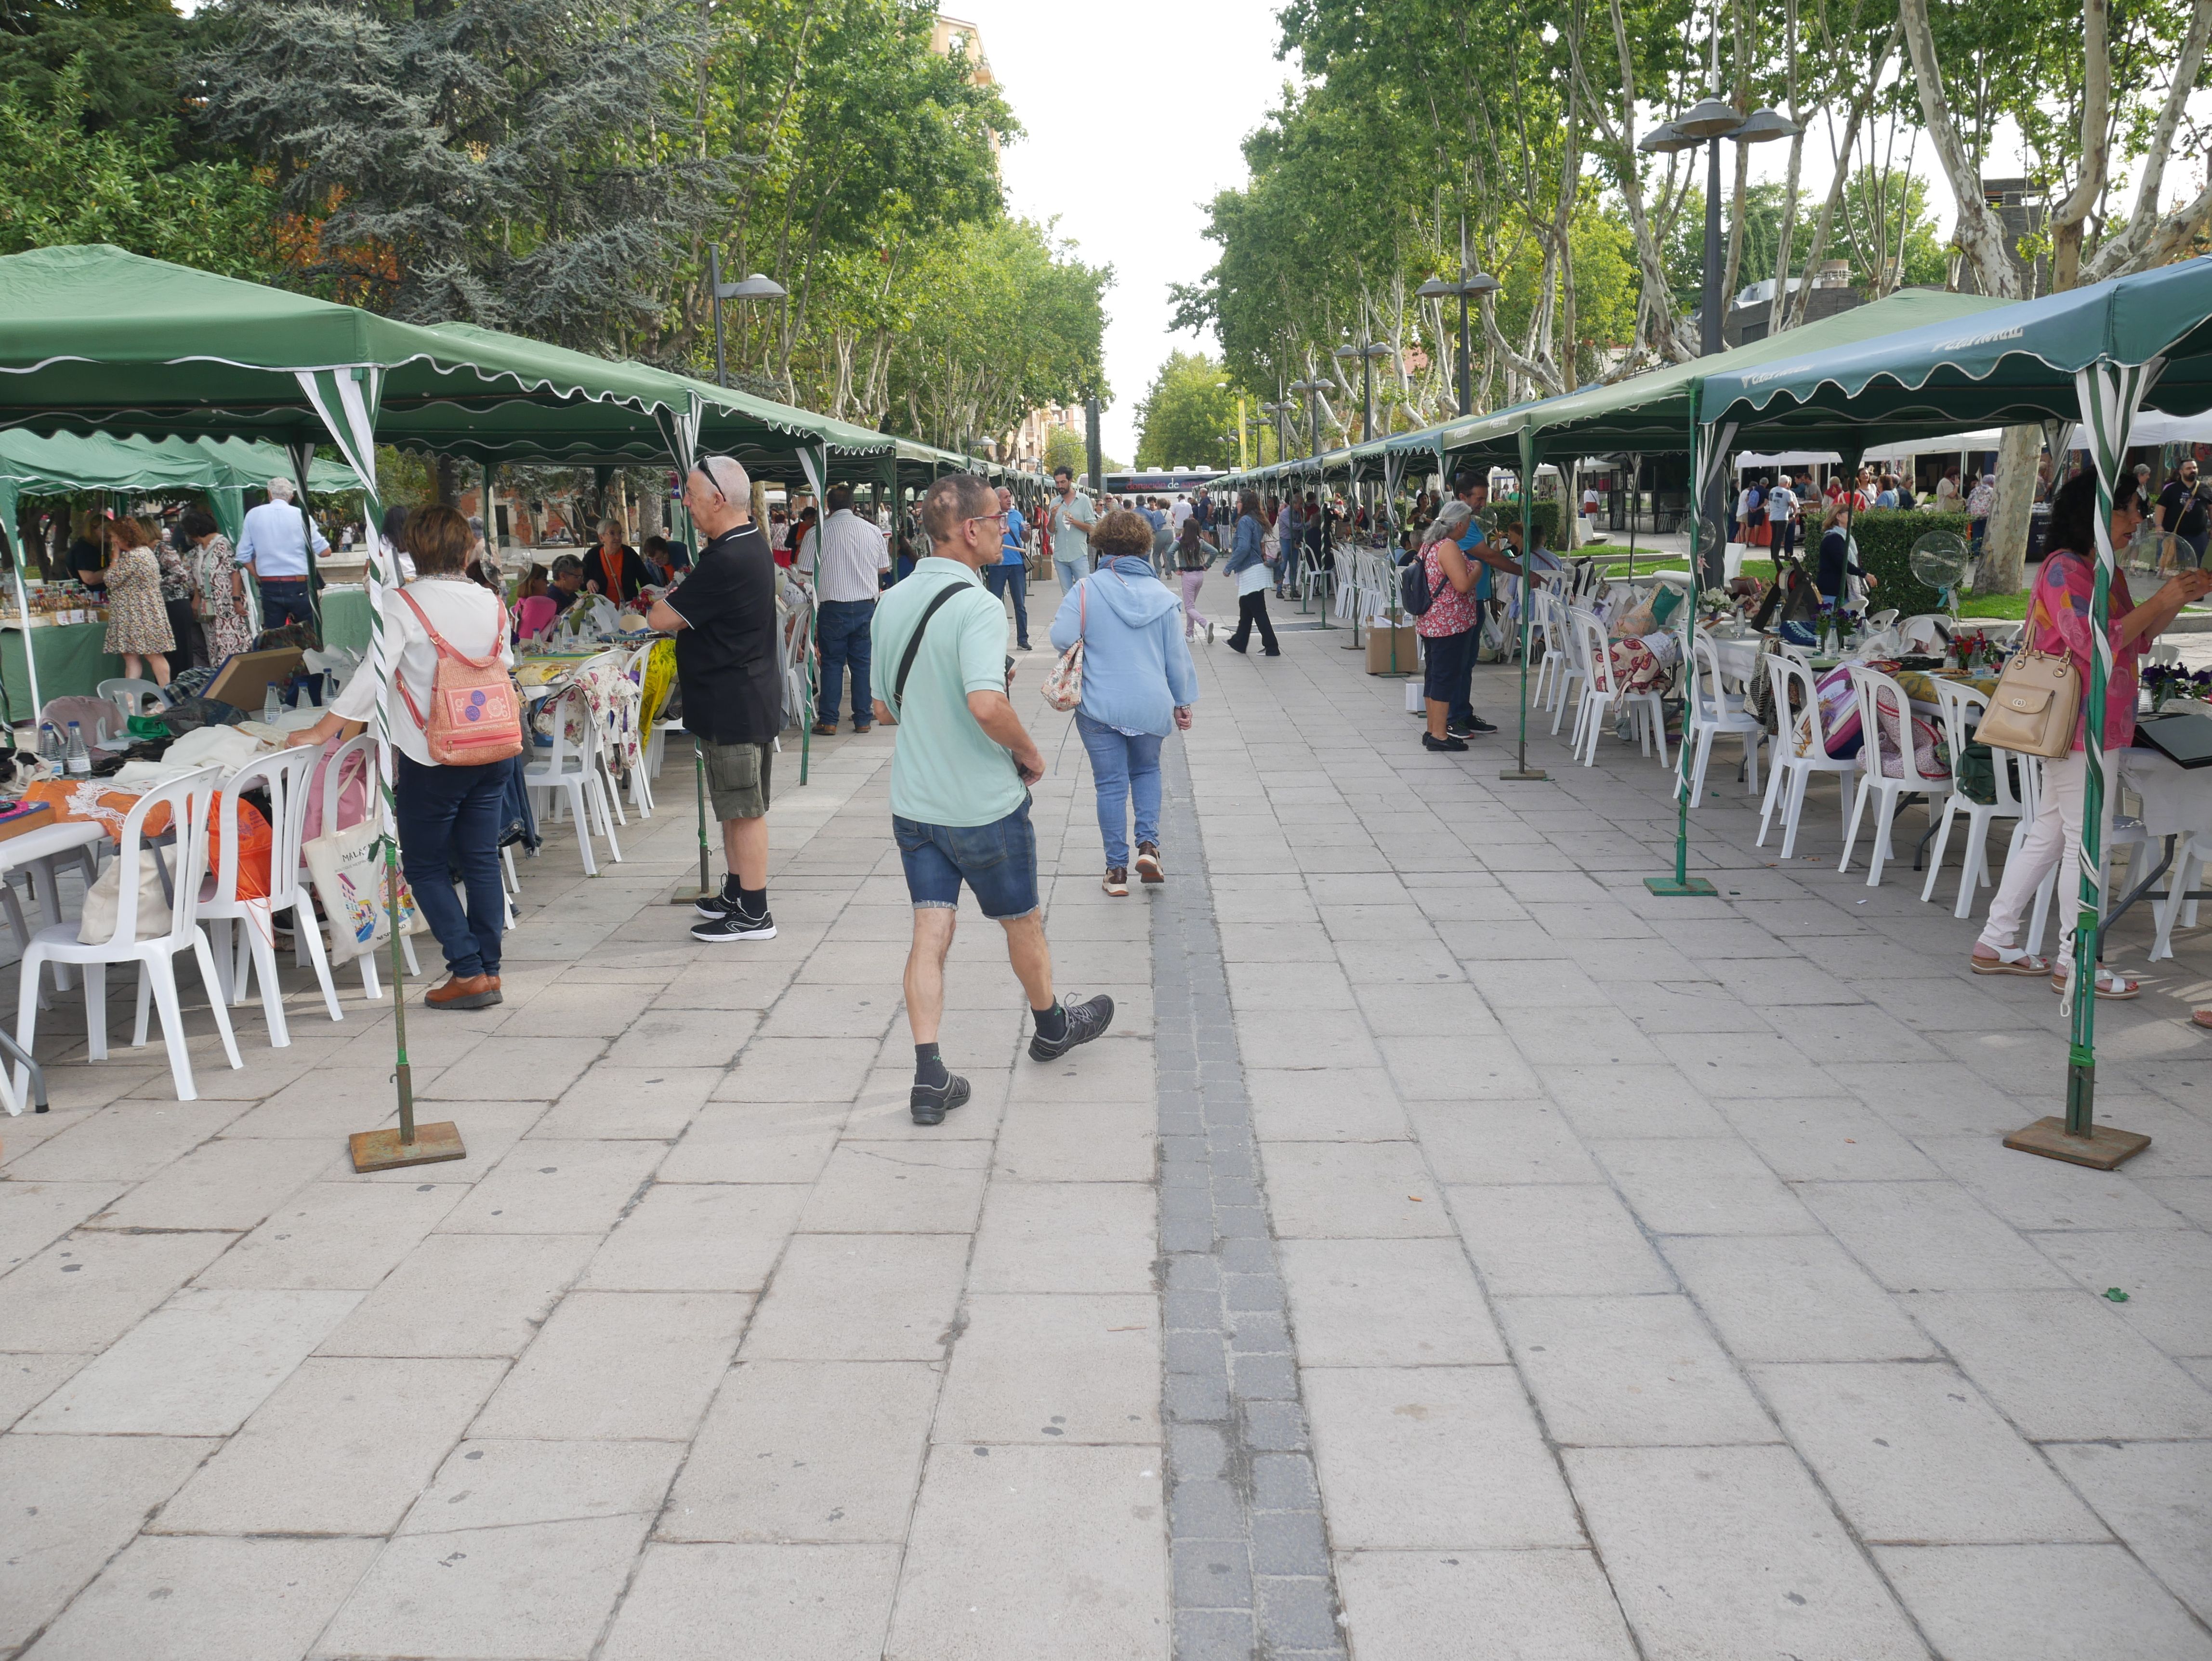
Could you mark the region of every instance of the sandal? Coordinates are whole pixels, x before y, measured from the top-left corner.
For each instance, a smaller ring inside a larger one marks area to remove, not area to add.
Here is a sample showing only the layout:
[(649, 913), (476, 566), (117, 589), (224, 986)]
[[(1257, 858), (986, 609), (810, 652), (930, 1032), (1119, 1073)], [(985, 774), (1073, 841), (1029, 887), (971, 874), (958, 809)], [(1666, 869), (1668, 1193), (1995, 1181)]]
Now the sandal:
[(1978, 955), (1970, 957), (1970, 968), (1978, 975), (2046, 976), (2053, 973), (2053, 966), (2050, 960), (2015, 948), (1990, 948), (1998, 953), (1995, 958), (1984, 958)]
[[(2096, 995), (2099, 1000), (2122, 1001), (2134, 999), (2139, 995), (2141, 989), (2136, 982), (2100, 968), (2096, 972)], [(2063, 995), (2067, 991), (2069, 976), (2055, 972), (2050, 979), (2053, 993)]]

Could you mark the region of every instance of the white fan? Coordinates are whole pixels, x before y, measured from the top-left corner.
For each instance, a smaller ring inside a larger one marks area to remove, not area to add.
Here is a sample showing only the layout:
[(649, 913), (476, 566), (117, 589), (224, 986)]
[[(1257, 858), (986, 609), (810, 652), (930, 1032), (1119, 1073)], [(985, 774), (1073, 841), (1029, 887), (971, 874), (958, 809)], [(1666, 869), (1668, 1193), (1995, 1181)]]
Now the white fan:
[(1958, 612), (1956, 589), (1972, 564), (1972, 551), (1967, 542), (1955, 532), (1940, 530), (1927, 532), (1916, 540), (1909, 553), (1909, 567), (1915, 578), (1942, 593), (1942, 602), (1955, 618)]

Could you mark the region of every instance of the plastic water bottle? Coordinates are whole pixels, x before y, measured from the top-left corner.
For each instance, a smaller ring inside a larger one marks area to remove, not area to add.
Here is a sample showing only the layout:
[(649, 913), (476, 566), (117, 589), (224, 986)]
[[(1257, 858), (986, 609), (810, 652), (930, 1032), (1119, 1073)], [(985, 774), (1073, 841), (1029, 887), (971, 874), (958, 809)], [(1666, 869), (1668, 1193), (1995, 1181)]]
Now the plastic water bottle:
[(272, 682), (267, 685), (261, 715), (263, 722), (275, 723), (286, 709), (283, 699), (276, 684)]
[(39, 751), (41, 761), (49, 764), (57, 771), (62, 770), (65, 762), (65, 745), (58, 728), (50, 721), (41, 724), (39, 737)]
[(71, 777), (89, 777), (92, 765), (88, 750), (82, 733), (79, 722), (72, 721), (68, 723), (68, 737), (65, 757), (65, 770)]

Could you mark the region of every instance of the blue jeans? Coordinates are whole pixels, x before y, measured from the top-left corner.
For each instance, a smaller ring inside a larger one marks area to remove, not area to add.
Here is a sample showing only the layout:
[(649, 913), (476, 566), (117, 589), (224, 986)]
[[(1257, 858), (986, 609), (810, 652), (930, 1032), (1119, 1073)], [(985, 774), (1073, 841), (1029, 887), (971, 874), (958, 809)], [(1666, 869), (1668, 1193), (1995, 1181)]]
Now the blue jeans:
[(894, 815), (892, 824), (913, 907), (919, 909), (956, 909), (963, 881), (971, 889), (986, 918), (1009, 922), (1039, 910), (1035, 831), (1030, 818), (1030, 803), (1026, 798), (1020, 807), (997, 821), (977, 826), (951, 827), (934, 825)]
[[(462, 977), (499, 974), (505, 904), (498, 850), (512, 763), (505, 761), (472, 766), (423, 765), (403, 752), (396, 755), (396, 816), (403, 870), (425, 920), (439, 941), (451, 974)], [(466, 888), (465, 913), (453, 885), (456, 871)]]
[(1054, 563), (1063, 596), (1073, 590), (1086, 573), (1089, 563), (1087, 557), (1077, 559), (1064, 559), (1055, 555)]
[(994, 598), (1012, 593), (1018, 644), (1023, 650), (1030, 647), (1026, 601), (1026, 569), (1018, 563), (983, 567), (981, 574), (987, 587)]
[(313, 627), (316, 622), (309, 582), (306, 577), (281, 579), (257, 578), (263, 610), (262, 626), (265, 630), (295, 622)]
[(1106, 724), (1096, 721), (1079, 709), (1076, 713), (1077, 727), (1088, 754), (1094, 776), (1098, 816), (1108, 867), (1127, 867), (1131, 856), (1126, 833), (1130, 800), (1133, 794), (1136, 841), (1157, 844), (1162, 796), (1159, 757), (1163, 739), (1158, 735), (1129, 736)]
[(848, 664), (851, 670), (854, 722), (856, 728), (865, 728), (873, 721), (870, 682), (873, 601), (823, 601), (819, 604), (817, 619), (820, 681), (817, 695), (817, 724), (836, 725)]

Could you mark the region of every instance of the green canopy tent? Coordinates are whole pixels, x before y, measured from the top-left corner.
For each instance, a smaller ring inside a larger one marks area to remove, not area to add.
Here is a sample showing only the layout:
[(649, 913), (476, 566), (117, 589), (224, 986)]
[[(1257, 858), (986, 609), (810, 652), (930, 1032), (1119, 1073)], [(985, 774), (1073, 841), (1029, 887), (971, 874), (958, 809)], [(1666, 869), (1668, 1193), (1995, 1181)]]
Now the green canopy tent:
[[(532, 412), (565, 411), (571, 422), (611, 414), (672, 425), (695, 414), (691, 397), (661, 373), (591, 360), (512, 338), (466, 338), (394, 322), (356, 309), (93, 246), (47, 248), (0, 259), (0, 427), (46, 434), (106, 432), (154, 436), (260, 438), (283, 444), (296, 459), (295, 478), (308, 476), (314, 445), (332, 444), (362, 490), (372, 531), (377, 518), (375, 443), (419, 435), (425, 418), (459, 411), (519, 425)], [(361, 1134), (355, 1145), (357, 1169), (460, 1156), (459, 1135), (445, 1125), (417, 1138), (404, 1037), (404, 998), (397, 1001), (400, 1130)], [(387, 684), (392, 669), (377, 595), (395, 577), (373, 535), (369, 539), (373, 672)], [(397, 845), (392, 836), (388, 715), (380, 699), (385, 843), (391, 899), (397, 909)]]
[[(68, 434), (41, 436), (19, 429), (0, 431), (0, 543), (11, 565), (15, 598), (22, 624), (22, 653), (28, 702), (21, 715), (34, 721), (45, 704), (40, 684), (37, 644), (24, 581), (22, 550), (16, 546), (18, 503), (21, 495), (68, 495), (86, 492), (159, 493), (195, 491), (206, 495), (215, 516), (234, 545), (242, 523), (244, 491), (293, 470), (288, 453), (272, 445), (210, 438), (149, 440)], [(315, 462), (311, 489), (334, 492), (356, 488), (350, 471), (332, 463)], [(67, 690), (89, 693), (93, 666), (108, 667), (104, 649), (80, 668)], [(6, 718), (17, 716), (11, 693)]]
[[(1695, 447), (1692, 432), (1698, 390), (1707, 378), (1929, 325), (1943, 323), (2004, 303), (1982, 297), (1911, 288), (1789, 332), (1687, 362), (1662, 366), (1636, 375), (1391, 439), (1394, 448), (1434, 451), (1446, 472), (1458, 459), (1492, 461), (1516, 468), (1521, 478), (1524, 548), (1533, 533), (1533, 484), (1539, 465), (1548, 458), (1618, 450), (1651, 454), (1690, 453)], [(1534, 607), (1522, 606), (1518, 764), (1508, 777), (1541, 778), (1542, 771), (1527, 767), (1527, 662)], [(1675, 877), (1663, 891), (1697, 894), (1710, 887), (1686, 874), (1686, 799), (1681, 804)], [(1697, 511), (1692, 517), (1692, 617), (1695, 611), (1695, 572), (1703, 546), (1717, 531)], [(1704, 504), (1723, 460), (1716, 456), (1701, 472), (1693, 469), (1696, 502)]]
[[(2101, 861), (2106, 787), (2106, 689), (2112, 671), (2108, 596), (2116, 560), (2106, 521), (2137, 412), (2154, 390), (2160, 409), (2185, 416), (2212, 407), (2212, 258), (2202, 258), (1875, 340), (1705, 377), (1698, 398), (1696, 464), (1702, 474), (1742, 435), (1796, 446), (1814, 434), (1825, 449), (1917, 436), (1974, 425), (2076, 422), (2087, 431), (2098, 481), (2096, 569), (2090, 621), (2095, 648), (2087, 691), (2081, 871), (2072, 986), (2094, 988), (2101, 922)], [(2108, 1170), (2142, 1149), (2150, 1139), (2094, 1123), (2094, 995), (2073, 996), (2066, 1111), (2008, 1136), (2007, 1146)]]

